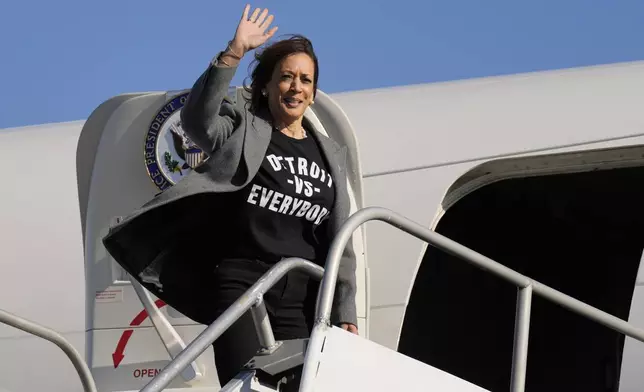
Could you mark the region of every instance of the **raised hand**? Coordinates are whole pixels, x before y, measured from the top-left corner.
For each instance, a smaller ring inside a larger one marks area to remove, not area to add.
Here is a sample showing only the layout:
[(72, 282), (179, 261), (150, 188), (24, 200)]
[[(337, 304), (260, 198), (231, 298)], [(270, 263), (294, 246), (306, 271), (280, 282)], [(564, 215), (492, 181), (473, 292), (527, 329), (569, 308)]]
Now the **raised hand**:
[(268, 9), (261, 10), (257, 7), (249, 17), (250, 7), (247, 3), (244, 9), (244, 11), (236, 30), (234, 38), (231, 43), (232, 50), (241, 51), (240, 55), (256, 48), (263, 44), (274, 35), (278, 28), (276, 26), (267, 31), (274, 18), (274, 15), (268, 15)]

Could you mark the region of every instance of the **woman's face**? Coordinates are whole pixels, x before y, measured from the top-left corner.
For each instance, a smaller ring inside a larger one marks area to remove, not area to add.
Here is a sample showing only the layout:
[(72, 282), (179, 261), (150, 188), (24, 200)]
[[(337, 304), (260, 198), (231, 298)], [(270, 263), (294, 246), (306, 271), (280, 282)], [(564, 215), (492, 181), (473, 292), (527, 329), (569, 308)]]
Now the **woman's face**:
[(306, 53), (296, 53), (285, 58), (276, 66), (273, 72), (272, 77), (266, 87), (269, 108), (273, 117), (276, 122), (283, 122), (285, 126), (302, 117), (307, 107), (312, 103), (314, 94), (314, 76), (315, 68), (313, 60)]

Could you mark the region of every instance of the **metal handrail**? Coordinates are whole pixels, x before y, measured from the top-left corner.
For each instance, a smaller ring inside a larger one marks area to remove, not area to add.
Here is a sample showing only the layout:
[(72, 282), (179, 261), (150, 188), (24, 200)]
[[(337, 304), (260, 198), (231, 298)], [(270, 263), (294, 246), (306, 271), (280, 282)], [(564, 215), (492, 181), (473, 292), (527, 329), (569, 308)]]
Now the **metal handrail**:
[[(287, 258), (278, 262), (252, 286), (219, 317), (203, 331), (139, 392), (160, 392), (187, 366), (206, 350), (212, 343), (247, 311), (258, 303), (263, 304), (263, 295), (291, 270), (299, 269), (315, 278), (321, 279), (324, 272), (323, 268), (309, 261), (299, 258)], [(261, 341), (270, 341), (270, 337), (267, 338), (260, 336)]]
[[(290, 258), (278, 262), (217, 319), (200, 334), (139, 392), (159, 392), (164, 388), (248, 310), (255, 306), (263, 306), (263, 294), (275, 284), (288, 272), (295, 269), (300, 269), (314, 277), (322, 279), (316, 312), (316, 319), (305, 356), (300, 391), (312, 390), (317, 368), (317, 363), (323, 347), (326, 329), (330, 326), (330, 316), (342, 253), (357, 228), (368, 221), (378, 220), (389, 224), (444, 251), (515, 284), (518, 288), (512, 368), (511, 392), (524, 392), (525, 386), (532, 294), (535, 293), (561, 306), (634, 339), (644, 342), (644, 331), (625, 321), (529, 278), (509, 268), (388, 209), (377, 207), (368, 207), (358, 211), (345, 222), (333, 241), (326, 262), (325, 269), (304, 259)], [(61, 335), (50, 329), (0, 309), (0, 323), (6, 324), (54, 343), (65, 352), (78, 372), (85, 392), (97, 392), (96, 385), (87, 364), (73, 346)], [(259, 336), (265, 344), (271, 344), (273, 335)]]
[(13, 327), (51, 342), (58, 346), (66, 354), (73, 364), (81, 380), (85, 392), (96, 392), (97, 390), (95, 383), (90, 370), (86, 363), (78, 352), (71, 343), (58, 333), (48, 328), (0, 309), (0, 323), (6, 324)]
[(316, 315), (316, 324), (312, 332), (305, 358), (300, 391), (312, 390), (317, 366), (307, 366), (318, 362), (324, 340), (325, 331), (330, 324), (330, 315), (342, 253), (357, 227), (369, 221), (378, 220), (387, 223), (450, 254), (458, 257), (482, 269), (490, 272), (514, 284), (518, 287), (511, 385), (511, 392), (523, 392), (525, 388), (531, 303), (533, 292), (563, 307), (630, 337), (644, 342), (644, 330), (638, 328), (625, 321), (560, 292), (523, 275), (454, 241), (447, 238), (397, 213), (381, 207), (369, 207), (360, 210), (351, 216), (343, 225), (334, 239), (327, 258)]

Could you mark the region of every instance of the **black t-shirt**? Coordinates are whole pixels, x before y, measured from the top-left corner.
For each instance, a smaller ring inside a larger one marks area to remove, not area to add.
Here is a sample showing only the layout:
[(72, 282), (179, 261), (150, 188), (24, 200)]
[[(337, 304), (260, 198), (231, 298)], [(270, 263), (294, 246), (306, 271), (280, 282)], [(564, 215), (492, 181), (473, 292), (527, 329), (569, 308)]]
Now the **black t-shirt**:
[(254, 179), (243, 189), (231, 195), (232, 201), (232, 226), (227, 234), (228, 244), (225, 255), (229, 257), (256, 258), (269, 262), (277, 261), (282, 257), (299, 257), (314, 261), (319, 253), (318, 249), (322, 244), (318, 241), (324, 230), (334, 202), (334, 184), (316, 141), (310, 136), (303, 139), (294, 139), (274, 129), (264, 160)]

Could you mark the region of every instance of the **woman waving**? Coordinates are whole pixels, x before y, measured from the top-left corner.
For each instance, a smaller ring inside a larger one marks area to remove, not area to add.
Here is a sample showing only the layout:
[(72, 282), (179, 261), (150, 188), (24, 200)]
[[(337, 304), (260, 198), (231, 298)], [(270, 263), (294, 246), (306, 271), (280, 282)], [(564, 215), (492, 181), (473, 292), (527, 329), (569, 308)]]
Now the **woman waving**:
[[(215, 57), (193, 86), (181, 114), (182, 126), (187, 135), (211, 157), (184, 179), (113, 228), (104, 242), (117, 261), (142, 282), (158, 281), (163, 290), (158, 295), (187, 316), (204, 323), (211, 323), (277, 262), (286, 257), (300, 257), (324, 265), (326, 254), (336, 232), (348, 217), (350, 207), (345, 169), (346, 150), (314, 129), (304, 118), (305, 111), (315, 101), (319, 76), (318, 61), (311, 42), (301, 35), (275, 42), (256, 53), (246, 102), (236, 105), (224, 98), (240, 60), (251, 51), (263, 45), (275, 34), (277, 27), (271, 27), (273, 16), (265, 9), (251, 11), (247, 5), (233, 37)], [(281, 340), (309, 337), (317, 284), (298, 271), (292, 271), (265, 295), (265, 301), (276, 339)], [(214, 343), (217, 368), (222, 386), (231, 379), (259, 348), (251, 316), (247, 314)], [(355, 269), (356, 260), (350, 243), (344, 253), (339, 271), (331, 322), (357, 334)], [(168, 235), (166, 241), (155, 241), (139, 236), (146, 224), (153, 224), (160, 217), (179, 226), (175, 236)], [(176, 237), (191, 243), (190, 250), (177, 250)]]

